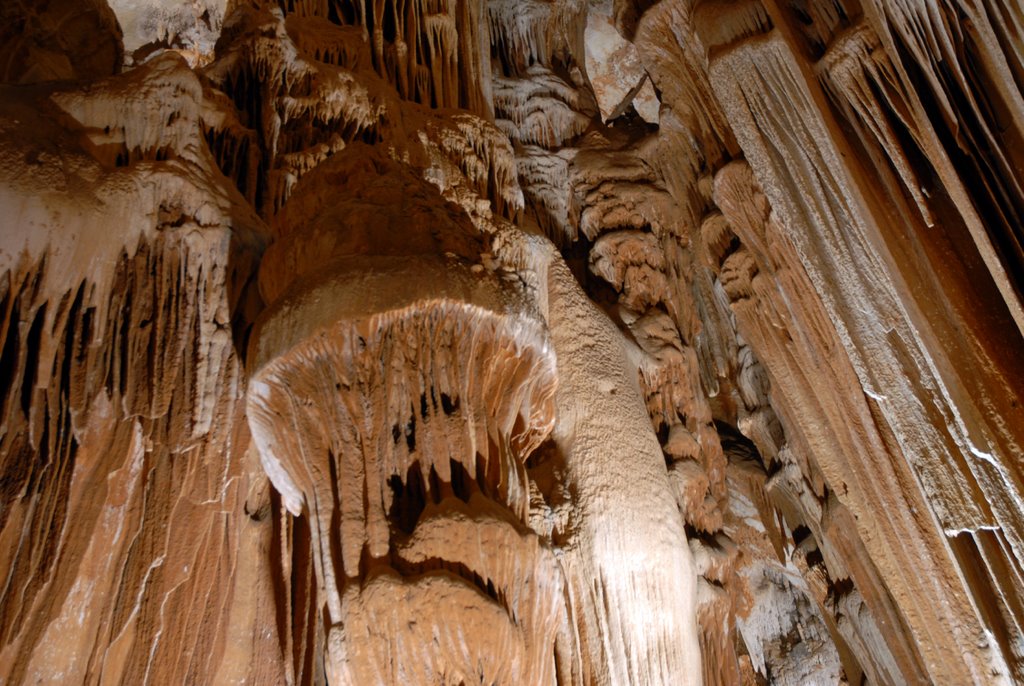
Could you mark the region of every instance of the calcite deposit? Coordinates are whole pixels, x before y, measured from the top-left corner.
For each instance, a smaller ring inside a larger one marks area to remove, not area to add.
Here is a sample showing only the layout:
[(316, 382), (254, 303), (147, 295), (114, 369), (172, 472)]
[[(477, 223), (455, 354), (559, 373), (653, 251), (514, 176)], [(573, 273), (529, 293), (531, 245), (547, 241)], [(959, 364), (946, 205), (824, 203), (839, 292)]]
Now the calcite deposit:
[(1024, 682), (1024, 11), (1017, 0), (12, 0), (0, 9), (0, 684), (589, 685), (1015, 684)]

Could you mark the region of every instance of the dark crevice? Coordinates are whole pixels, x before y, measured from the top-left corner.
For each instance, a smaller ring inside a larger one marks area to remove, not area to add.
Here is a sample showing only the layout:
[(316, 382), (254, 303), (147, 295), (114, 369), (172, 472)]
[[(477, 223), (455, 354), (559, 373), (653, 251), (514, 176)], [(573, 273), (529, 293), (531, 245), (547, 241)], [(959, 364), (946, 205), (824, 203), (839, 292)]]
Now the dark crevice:
[(472, 477), (461, 463), (450, 458), (449, 462), (451, 477), (451, 487), (454, 495), (464, 502), (468, 502), (474, 490), (475, 485)]
[(388, 516), (393, 527), (407, 535), (412, 533), (426, 504), (426, 493), (422, 476), (421, 467), (419, 461), (414, 461), (408, 468), (404, 481), (400, 475), (392, 475), (387, 482), (392, 492), (393, 498), (391, 507)]
[(21, 403), (24, 414), (27, 418), (30, 412), (33, 393), (38, 374), (39, 357), (42, 341), (42, 335), (47, 305), (43, 304), (37, 310), (26, 340), (25, 363), (21, 393)]
[(448, 395), (444, 393), (441, 393), (441, 403), (443, 412), (447, 415), (450, 416), (456, 413), (459, 409), (459, 399), (457, 396), (453, 399)]
[[(983, 221), (985, 227), (998, 252), (1016, 293), (1024, 299), (1024, 259), (1022, 255), (1020, 225), (1021, 208), (1012, 200), (1013, 194), (1006, 191), (1000, 172), (992, 168), (985, 138), (968, 99), (957, 85), (957, 80), (943, 61), (936, 65), (936, 75), (945, 86), (943, 94), (950, 99), (950, 105), (961, 115), (960, 125), (956, 131), (951, 131), (942, 117), (937, 115), (945, 110), (932, 92), (930, 83), (911, 51), (896, 33), (894, 39), (899, 58), (916, 86), (916, 91), (926, 112), (932, 113), (931, 123), (953, 166), (959, 172)], [(979, 157), (971, 154), (972, 149), (983, 154)]]
[(715, 429), (719, 436), (722, 449), (729, 460), (737, 462), (753, 462), (757, 464), (763, 464), (763, 459), (754, 443), (740, 432), (736, 427), (724, 422), (716, 420), (714, 422)]
[(798, 546), (811, 535), (810, 529), (804, 525), (799, 525), (793, 530), (792, 535), (794, 544)]
[(14, 386), (18, 367), (19, 347), (19, 337), (18, 314), (21, 308), (21, 299), (19, 295), (15, 300), (10, 310), (11, 314), (7, 319), (7, 330), (3, 346), (0, 352), (0, 420), (6, 417), (8, 410), (8, 404), (14, 394), (10, 391)]

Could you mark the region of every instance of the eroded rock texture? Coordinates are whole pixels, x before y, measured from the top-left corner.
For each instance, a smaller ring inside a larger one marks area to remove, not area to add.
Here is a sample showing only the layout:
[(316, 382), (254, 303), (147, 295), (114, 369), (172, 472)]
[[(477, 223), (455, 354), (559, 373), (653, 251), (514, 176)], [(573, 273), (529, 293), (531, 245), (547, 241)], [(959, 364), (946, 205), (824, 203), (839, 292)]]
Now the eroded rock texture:
[(1024, 682), (1024, 357), (1024, 119), (1023, 10), (1014, 0), (243, 0), (11, 1), (0, 12), (0, 684), (1007, 684)]

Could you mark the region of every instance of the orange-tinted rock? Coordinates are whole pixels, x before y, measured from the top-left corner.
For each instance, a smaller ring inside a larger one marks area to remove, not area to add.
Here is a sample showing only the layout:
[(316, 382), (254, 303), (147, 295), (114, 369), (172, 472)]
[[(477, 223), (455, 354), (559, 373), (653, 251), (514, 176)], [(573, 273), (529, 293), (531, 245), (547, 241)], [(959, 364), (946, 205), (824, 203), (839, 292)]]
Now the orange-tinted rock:
[(1015, 3), (752, 0), (311, 1), (13, 0), (0, 18), (0, 434), (0, 683), (261, 684), (1006, 684), (1024, 681), (1024, 473), (1022, 264), (1024, 71)]

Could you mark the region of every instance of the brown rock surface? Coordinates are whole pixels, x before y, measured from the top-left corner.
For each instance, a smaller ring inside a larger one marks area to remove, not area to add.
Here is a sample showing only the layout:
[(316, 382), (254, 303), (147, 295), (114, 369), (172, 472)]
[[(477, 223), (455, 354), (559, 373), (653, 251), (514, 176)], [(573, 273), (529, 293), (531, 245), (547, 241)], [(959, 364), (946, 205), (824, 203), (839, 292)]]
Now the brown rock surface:
[(122, 33), (115, 15), (104, 0), (9, 0), (0, 10), (0, 82), (25, 84), (56, 80), (95, 79), (111, 75), (120, 69), (123, 56)]
[(1023, 11), (1011, 0), (541, 0), (317, 0), (9, 2), (0, 11), (0, 589), (0, 684), (1007, 684), (1024, 682), (1024, 304)]

